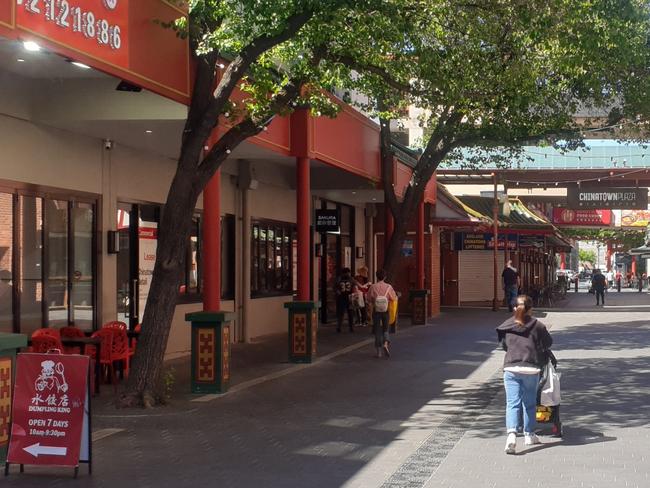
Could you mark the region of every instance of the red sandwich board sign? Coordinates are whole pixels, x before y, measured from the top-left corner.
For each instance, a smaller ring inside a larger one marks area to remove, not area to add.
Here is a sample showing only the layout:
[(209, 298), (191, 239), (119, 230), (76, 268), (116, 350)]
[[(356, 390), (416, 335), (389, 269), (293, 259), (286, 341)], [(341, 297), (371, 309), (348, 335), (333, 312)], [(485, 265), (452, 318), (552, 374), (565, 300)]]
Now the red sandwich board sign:
[(68, 466), (78, 468), (79, 462), (90, 462), (88, 374), (89, 368), (89, 357), (79, 355), (43, 354), (17, 354), (11, 435), (5, 473), (7, 474), (9, 464)]

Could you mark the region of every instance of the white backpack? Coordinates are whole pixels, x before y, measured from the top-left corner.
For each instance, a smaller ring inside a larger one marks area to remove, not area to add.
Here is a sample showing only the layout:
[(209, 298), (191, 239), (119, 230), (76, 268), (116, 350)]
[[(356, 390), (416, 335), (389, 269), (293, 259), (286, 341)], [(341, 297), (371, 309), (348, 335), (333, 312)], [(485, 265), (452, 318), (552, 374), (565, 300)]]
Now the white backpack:
[(387, 289), (385, 294), (381, 296), (377, 296), (374, 301), (374, 311), (377, 312), (383, 313), (388, 311), (389, 300), (387, 294), (388, 296), (389, 289)]

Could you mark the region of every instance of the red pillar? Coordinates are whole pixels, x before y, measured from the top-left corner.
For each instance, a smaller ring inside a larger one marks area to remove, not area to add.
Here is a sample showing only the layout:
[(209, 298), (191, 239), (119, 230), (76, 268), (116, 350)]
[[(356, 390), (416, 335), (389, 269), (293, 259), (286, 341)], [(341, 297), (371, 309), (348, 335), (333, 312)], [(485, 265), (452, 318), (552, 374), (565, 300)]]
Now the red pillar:
[(219, 311), (221, 298), (221, 231), (220, 198), (221, 175), (218, 169), (206, 186), (203, 193), (204, 213), (203, 233), (202, 240), (204, 253), (203, 257), (204, 271), (203, 276), (204, 290), (203, 307), (204, 311)]
[(299, 157), (297, 160), (297, 234), (298, 240), (297, 244), (298, 250), (297, 262), (298, 270), (297, 297), (298, 301), (309, 301), (310, 297), (310, 268), (311, 264), (310, 241), (310, 219), (311, 207), (310, 184), (310, 162), (309, 158)]
[(633, 276), (636, 276), (636, 271), (637, 273), (636, 266), (636, 256), (632, 256), (631, 267), (631, 272)]
[(425, 286), (425, 240), (424, 236), (425, 216), (425, 204), (423, 199), (418, 205), (418, 209), (416, 231), (416, 264), (417, 288), (423, 290)]
[(566, 268), (566, 255), (563, 251), (561, 254), (560, 252), (560, 268), (561, 270), (565, 270)]
[(607, 271), (611, 271), (612, 269), (612, 255), (613, 251), (611, 242), (607, 242), (606, 263), (607, 261)]

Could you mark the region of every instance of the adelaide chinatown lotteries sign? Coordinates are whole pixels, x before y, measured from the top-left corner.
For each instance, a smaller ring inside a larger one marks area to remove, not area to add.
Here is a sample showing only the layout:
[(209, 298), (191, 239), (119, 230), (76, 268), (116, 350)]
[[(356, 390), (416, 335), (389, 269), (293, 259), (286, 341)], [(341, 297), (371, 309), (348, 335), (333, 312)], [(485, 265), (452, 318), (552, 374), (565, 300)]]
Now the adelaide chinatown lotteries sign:
[(607, 209), (646, 209), (648, 204), (648, 188), (620, 188), (598, 187), (570, 187), (567, 191), (567, 199), (568, 207), (574, 209), (588, 208)]

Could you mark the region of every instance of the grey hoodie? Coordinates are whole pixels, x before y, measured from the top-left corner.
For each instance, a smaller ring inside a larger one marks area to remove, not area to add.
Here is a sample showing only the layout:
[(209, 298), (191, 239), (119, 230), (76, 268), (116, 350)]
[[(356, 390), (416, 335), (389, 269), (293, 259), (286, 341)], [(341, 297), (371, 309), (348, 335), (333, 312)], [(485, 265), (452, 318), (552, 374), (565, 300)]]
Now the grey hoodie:
[(513, 318), (508, 319), (496, 329), (498, 335), (499, 341), (506, 353), (504, 361), (504, 367), (515, 366), (523, 366), (541, 368), (548, 362), (548, 350), (552, 344), (552, 338), (544, 325), (535, 318), (528, 316), (525, 323), (522, 325), (517, 324)]

